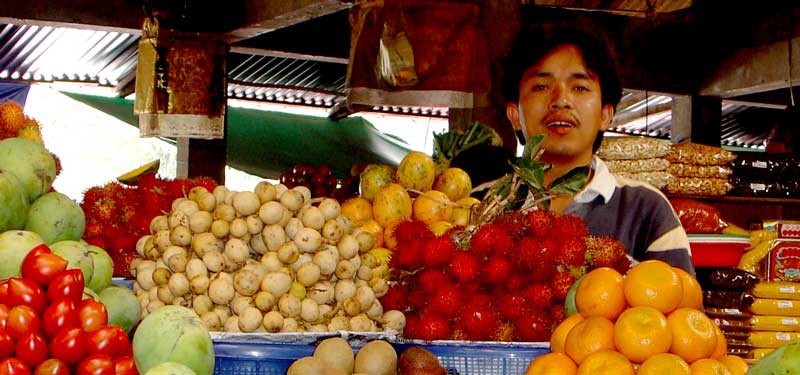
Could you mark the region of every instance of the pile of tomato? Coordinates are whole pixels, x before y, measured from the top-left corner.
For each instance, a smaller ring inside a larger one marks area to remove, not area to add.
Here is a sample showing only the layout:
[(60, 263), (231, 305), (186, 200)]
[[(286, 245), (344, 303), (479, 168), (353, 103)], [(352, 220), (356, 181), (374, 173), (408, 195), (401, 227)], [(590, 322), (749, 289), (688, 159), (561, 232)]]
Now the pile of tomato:
[(11, 374), (59, 375), (66, 374), (89, 375), (138, 375), (132, 355), (132, 345), (126, 332), (119, 326), (109, 326), (107, 310), (103, 304), (90, 298), (84, 299), (85, 281), (81, 269), (67, 269), (67, 261), (52, 253), (46, 245), (39, 245), (26, 256), (22, 265), (21, 276), (0, 281), (0, 375)]

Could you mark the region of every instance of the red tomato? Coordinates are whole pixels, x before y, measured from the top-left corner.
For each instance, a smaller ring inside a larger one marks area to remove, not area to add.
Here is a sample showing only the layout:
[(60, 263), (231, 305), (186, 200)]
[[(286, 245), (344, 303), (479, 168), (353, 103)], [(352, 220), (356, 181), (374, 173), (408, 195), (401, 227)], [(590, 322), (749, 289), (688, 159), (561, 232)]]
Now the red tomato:
[(0, 329), (0, 360), (10, 357), (14, 354), (15, 346), (14, 340), (4, 329)]
[(73, 365), (79, 362), (84, 356), (86, 352), (86, 335), (80, 327), (66, 328), (59, 331), (52, 337), (50, 344), (50, 355), (63, 361), (69, 365)]
[(14, 277), (8, 280), (9, 289), (8, 292), (8, 306), (26, 305), (32, 307), (37, 313), (41, 313), (47, 305), (47, 299), (43, 289), (37, 283), (32, 280)]
[(70, 375), (70, 370), (67, 364), (60, 360), (55, 358), (51, 358), (46, 360), (39, 365), (35, 368), (34, 375)]
[(29, 251), (26, 257), (32, 257), (41, 254), (47, 253), (51, 253), (51, 249), (45, 244), (40, 244), (35, 247)]
[(80, 327), (80, 323), (76, 305), (73, 301), (67, 298), (62, 298), (52, 303), (45, 311), (42, 316), (42, 326), (44, 333), (47, 337), (51, 337), (62, 328), (69, 328)]
[(130, 355), (118, 357), (114, 359), (115, 367), (115, 375), (139, 375), (138, 369), (136, 368), (134, 358)]
[(118, 356), (133, 356), (132, 344), (128, 335), (122, 327), (118, 326), (112, 326), (116, 328), (117, 338), (117, 345), (118, 347), (116, 351)]
[(5, 330), (9, 311), (10, 309), (7, 305), (3, 304), (0, 303), (0, 328), (4, 330)]
[(68, 262), (59, 256), (51, 253), (44, 253), (33, 256), (29, 255), (25, 257), (21, 267), (21, 274), (24, 278), (33, 280), (41, 286), (46, 287), (58, 274), (67, 269)]
[(83, 296), (83, 292), (85, 285), (83, 274), (80, 269), (68, 269), (63, 271), (51, 281), (47, 289), (47, 296), (49, 301), (53, 302), (61, 298), (66, 297), (78, 304), (79, 304)]
[(23, 361), (30, 367), (35, 367), (48, 358), (48, 349), (47, 344), (42, 336), (36, 333), (28, 332), (17, 341), (15, 354), (17, 358)]
[(7, 279), (5, 280), (0, 281), (0, 304), (3, 304), (8, 305), (9, 286), (7, 282)]
[(16, 358), (8, 358), (0, 362), (0, 375), (29, 375), (31, 374), (30, 370), (26, 364), (20, 360)]
[(24, 305), (20, 305), (12, 308), (9, 312), (8, 319), (6, 325), (6, 331), (13, 339), (18, 339), (24, 335), (27, 331), (39, 332), (41, 323), (39, 318), (31, 307)]
[(82, 300), (78, 307), (78, 313), (81, 326), (85, 332), (91, 332), (107, 325), (108, 319), (108, 314), (105, 306), (103, 303), (90, 299)]
[(76, 369), (76, 375), (115, 375), (115, 365), (112, 358), (106, 355), (100, 354), (94, 354), (86, 357), (79, 363)]

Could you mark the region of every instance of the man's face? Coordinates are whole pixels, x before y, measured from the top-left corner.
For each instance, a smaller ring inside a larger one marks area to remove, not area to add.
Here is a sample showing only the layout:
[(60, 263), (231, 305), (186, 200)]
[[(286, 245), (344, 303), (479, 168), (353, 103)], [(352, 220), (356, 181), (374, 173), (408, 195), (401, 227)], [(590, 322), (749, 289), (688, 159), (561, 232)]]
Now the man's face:
[(591, 160), (593, 143), (598, 131), (607, 129), (615, 110), (611, 104), (602, 105), (600, 83), (595, 73), (586, 67), (580, 50), (572, 45), (561, 45), (552, 50), (537, 63), (526, 71), (520, 81), (519, 102), (507, 104), (507, 114), (515, 129), (521, 129), (527, 139), (536, 134), (547, 135), (543, 144), (546, 159), (587, 163)]

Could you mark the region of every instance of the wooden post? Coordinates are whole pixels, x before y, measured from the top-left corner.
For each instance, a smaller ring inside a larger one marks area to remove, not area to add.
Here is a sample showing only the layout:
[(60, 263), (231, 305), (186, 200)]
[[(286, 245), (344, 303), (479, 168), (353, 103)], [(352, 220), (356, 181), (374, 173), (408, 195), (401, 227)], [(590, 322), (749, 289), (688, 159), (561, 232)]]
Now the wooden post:
[(721, 121), (722, 101), (720, 97), (716, 97), (696, 95), (682, 96), (673, 98), (672, 123), (671, 137), (673, 144), (686, 140), (697, 143), (718, 147), (721, 145)]

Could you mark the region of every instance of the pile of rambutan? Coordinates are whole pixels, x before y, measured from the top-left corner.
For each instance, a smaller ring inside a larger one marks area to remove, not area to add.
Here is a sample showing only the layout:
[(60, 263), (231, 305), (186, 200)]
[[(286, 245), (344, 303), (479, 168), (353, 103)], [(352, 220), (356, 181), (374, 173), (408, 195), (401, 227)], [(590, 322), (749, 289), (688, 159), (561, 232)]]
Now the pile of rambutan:
[(129, 264), (137, 255), (135, 245), (139, 238), (150, 233), (150, 223), (154, 217), (170, 211), (172, 202), (176, 199), (187, 195), (192, 187), (201, 186), (212, 192), (218, 184), (209, 177), (200, 177), (189, 179), (165, 179), (157, 177), (155, 173), (147, 173), (140, 176), (136, 184), (128, 186), (113, 181), (102, 186), (92, 187), (85, 191), (81, 205), (86, 218), (86, 228), (84, 234), (84, 241), (105, 249), (114, 261), (114, 276), (130, 277)]
[(514, 341), (549, 341), (553, 328), (565, 318), (564, 300), (570, 287), (583, 274), (594, 268), (608, 266), (624, 272), (631, 266), (623, 245), (613, 238), (589, 236), (584, 221), (575, 215), (560, 215), (541, 210), (533, 210), (524, 214), (518, 211), (506, 212), (491, 222), (478, 226), (468, 239), (462, 241), (457, 228), (437, 238), (423, 222), (408, 220), (397, 225), (393, 234), (398, 241), (391, 260), (397, 281), (380, 300), (385, 309), (397, 309), (405, 312), (407, 321), (403, 337), (427, 340)]

